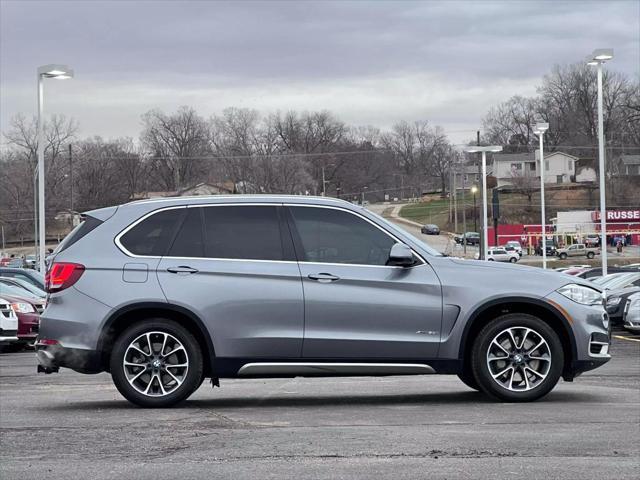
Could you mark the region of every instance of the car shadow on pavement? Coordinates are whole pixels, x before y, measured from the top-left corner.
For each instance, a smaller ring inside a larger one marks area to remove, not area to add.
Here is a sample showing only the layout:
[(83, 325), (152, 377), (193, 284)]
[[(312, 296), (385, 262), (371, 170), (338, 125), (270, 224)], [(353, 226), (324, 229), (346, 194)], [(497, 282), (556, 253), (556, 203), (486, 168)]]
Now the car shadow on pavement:
[[(279, 394), (275, 391), (273, 395), (246, 397), (235, 397), (215, 398), (215, 392), (211, 392), (212, 398), (201, 398), (188, 400), (173, 408), (182, 409), (248, 408), (262, 407), (266, 408), (311, 407), (328, 407), (352, 405), (358, 406), (393, 405), (412, 405), (437, 406), (442, 404), (453, 405), (466, 405), (491, 404), (496, 402), (482, 393), (471, 391), (458, 392), (414, 394), (406, 395), (401, 394), (389, 395), (338, 395), (308, 396)], [(87, 410), (108, 410), (135, 409), (139, 408), (124, 400), (102, 401), (70, 402), (57, 405), (49, 405), (47, 409), (60, 411)], [(552, 392), (545, 397), (528, 405), (538, 405), (560, 403), (591, 404), (601, 403), (607, 400), (600, 395), (585, 393), (559, 392)]]

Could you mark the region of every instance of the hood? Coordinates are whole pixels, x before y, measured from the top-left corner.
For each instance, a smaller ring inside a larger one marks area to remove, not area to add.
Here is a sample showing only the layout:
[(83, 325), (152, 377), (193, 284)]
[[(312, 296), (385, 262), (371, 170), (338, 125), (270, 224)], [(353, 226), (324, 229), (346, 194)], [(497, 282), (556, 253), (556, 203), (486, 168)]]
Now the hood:
[(36, 304), (45, 303), (45, 299), (37, 300), (33, 298), (14, 296), (2, 294), (0, 298), (4, 299), (10, 303), (20, 302), (21, 303), (25, 303), (29, 304), (35, 308)]
[(489, 274), (504, 276), (503, 281), (510, 281), (512, 278), (514, 283), (528, 282), (548, 285), (550, 291), (555, 290), (565, 285), (572, 284), (576, 284), (586, 286), (598, 291), (603, 292), (600, 287), (587, 280), (550, 269), (543, 269), (538, 267), (523, 265), (516, 265), (504, 262), (494, 262), (479, 260), (470, 260), (452, 257), (448, 257), (447, 260), (454, 264), (462, 266), (466, 269), (472, 269), (485, 272)]

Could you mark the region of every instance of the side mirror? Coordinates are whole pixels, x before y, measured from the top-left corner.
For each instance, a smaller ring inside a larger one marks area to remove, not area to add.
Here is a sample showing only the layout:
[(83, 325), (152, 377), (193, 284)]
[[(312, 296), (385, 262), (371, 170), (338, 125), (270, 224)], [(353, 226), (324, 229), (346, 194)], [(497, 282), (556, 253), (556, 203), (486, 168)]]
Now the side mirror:
[(391, 248), (387, 265), (391, 266), (395, 266), (408, 267), (414, 265), (415, 261), (412, 250), (407, 245), (400, 243), (396, 243)]

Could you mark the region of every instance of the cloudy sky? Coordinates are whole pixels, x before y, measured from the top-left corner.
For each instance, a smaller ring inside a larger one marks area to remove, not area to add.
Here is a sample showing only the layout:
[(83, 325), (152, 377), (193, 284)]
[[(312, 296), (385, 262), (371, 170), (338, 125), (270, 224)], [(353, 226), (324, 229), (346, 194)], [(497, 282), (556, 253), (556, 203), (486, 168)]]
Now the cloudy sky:
[(174, 1), (0, 1), (0, 129), (5, 130), (9, 119), (18, 112), (35, 113), (35, 70), (39, 64), (67, 63), (77, 71), (74, 81), (46, 81), (46, 110), (78, 118), (82, 135), (139, 136), (141, 114), (155, 107), (169, 112), (181, 105), (191, 105), (207, 117), (229, 106), (256, 108), (263, 112), (329, 109), (350, 124), (388, 127), (398, 120), (426, 119), (444, 127), (455, 142), (472, 137), (488, 107), (515, 94), (532, 95), (542, 76), (555, 64), (580, 61), (596, 47), (613, 47), (617, 58), (606, 66), (637, 77), (640, 73), (640, 0), (600, 1), (571, 0), (563, 1), (379, 1), (252, 2)]

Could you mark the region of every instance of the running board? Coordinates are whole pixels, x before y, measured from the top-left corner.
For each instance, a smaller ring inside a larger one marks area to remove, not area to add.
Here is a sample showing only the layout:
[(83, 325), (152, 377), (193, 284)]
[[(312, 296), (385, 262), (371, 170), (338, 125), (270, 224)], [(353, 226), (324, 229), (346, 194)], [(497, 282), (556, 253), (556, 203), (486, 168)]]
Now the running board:
[(296, 362), (261, 362), (244, 364), (237, 373), (238, 376), (275, 376), (279, 375), (286, 376), (348, 376), (397, 375), (409, 375), (432, 374), (436, 371), (428, 365), (424, 364), (366, 363), (318, 363)]

